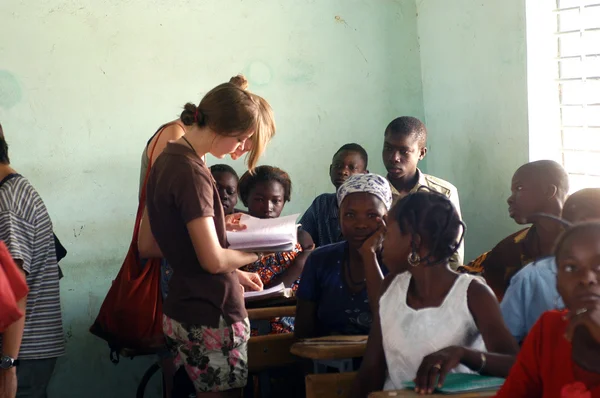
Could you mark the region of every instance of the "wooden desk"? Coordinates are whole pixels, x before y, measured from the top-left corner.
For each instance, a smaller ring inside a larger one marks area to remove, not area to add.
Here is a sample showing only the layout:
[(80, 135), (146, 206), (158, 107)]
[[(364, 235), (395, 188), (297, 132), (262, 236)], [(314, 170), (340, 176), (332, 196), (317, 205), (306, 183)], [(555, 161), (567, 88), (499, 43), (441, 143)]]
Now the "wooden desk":
[(296, 306), (280, 306), (276, 307), (254, 308), (252, 309), (247, 309), (249, 320), (269, 320), (273, 318), (279, 317), (290, 316), (295, 316), (296, 310)]
[(294, 306), (296, 305), (297, 300), (295, 296), (291, 297), (278, 297), (259, 300), (251, 300), (245, 301), (245, 305), (247, 309), (264, 308), (271, 307)]
[[(362, 338), (364, 341), (353, 343), (341, 342), (335, 342), (336, 336), (323, 337), (325, 338), (308, 339), (295, 343), (291, 348), (291, 353), (300, 357), (316, 360), (322, 360), (345, 359), (350, 358), (361, 357), (365, 354), (367, 336), (352, 336), (358, 339)], [(318, 345), (313, 342), (323, 340)], [(347, 336), (338, 336), (342, 338)]]
[[(415, 397), (419, 397), (423, 396), (418, 394), (411, 390), (396, 390), (394, 391), (384, 391), (374, 392), (368, 395), (369, 398), (396, 398)], [(426, 397), (446, 397), (469, 398), (488, 397), (492, 397), (496, 395), (497, 391), (490, 391), (486, 392), (476, 392), (460, 394), (438, 394), (426, 395)]]
[[(314, 364), (314, 373), (326, 373), (328, 367), (338, 369), (339, 373), (349, 372), (356, 370), (354, 364), (353, 358), (362, 357), (366, 350), (366, 344), (367, 336), (330, 336), (314, 339), (309, 339), (295, 343), (291, 347), (291, 353), (297, 356), (304, 358), (312, 359)], [(353, 343), (349, 343), (342, 340), (354, 339), (362, 341)], [(335, 342), (336, 337), (342, 341)], [(320, 341), (317, 345), (314, 341)]]

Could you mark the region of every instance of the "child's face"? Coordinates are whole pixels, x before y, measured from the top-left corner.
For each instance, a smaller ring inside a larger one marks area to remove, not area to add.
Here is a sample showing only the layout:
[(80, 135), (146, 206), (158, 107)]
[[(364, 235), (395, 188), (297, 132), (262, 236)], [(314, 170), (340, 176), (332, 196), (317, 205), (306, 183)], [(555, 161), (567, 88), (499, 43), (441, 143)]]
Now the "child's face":
[(389, 178), (394, 179), (399, 179), (404, 177), (413, 175), (416, 171), (418, 162), (425, 156), (427, 149), (420, 146), (420, 142), (418, 138), (415, 134), (401, 135), (390, 134), (386, 133), (384, 137), (384, 144), (382, 154), (383, 161), (388, 173)]
[(357, 249), (378, 229), (380, 220), (384, 217), (387, 212), (384, 204), (379, 198), (372, 194), (364, 192), (358, 192), (347, 195), (341, 204), (340, 211), (340, 223), (342, 234), (352, 248)]
[(557, 285), (558, 291), (563, 299), (567, 308), (574, 311), (579, 309), (586, 308), (593, 304), (600, 302), (600, 232), (596, 231), (591, 233), (582, 231), (582, 233), (576, 233), (568, 238), (564, 243), (557, 257), (557, 265), (558, 269), (557, 278)]
[(344, 183), (349, 176), (356, 174), (364, 174), (366, 171), (365, 163), (362, 157), (358, 152), (348, 151), (342, 151), (333, 157), (329, 172), (331, 181), (334, 186), (338, 188)]
[(238, 179), (232, 174), (228, 172), (217, 172), (212, 174), (216, 182), (217, 183), (218, 193), (226, 215), (233, 213), (238, 200), (237, 193)]
[(248, 211), (251, 216), (264, 219), (267, 218), (276, 218), (280, 216), (285, 204), (285, 191), (283, 185), (276, 181), (266, 181), (257, 183), (250, 192), (248, 198)]
[(400, 273), (406, 271), (409, 267), (407, 260), (412, 250), (411, 245), (411, 237), (409, 234), (403, 235), (398, 224), (394, 208), (392, 208), (386, 220), (387, 224), (386, 232), (384, 238), (383, 244), (382, 259), (383, 262), (390, 272), (395, 273)]
[(514, 219), (517, 224), (526, 224), (531, 223), (531, 216), (537, 213), (543, 212), (548, 200), (545, 194), (543, 185), (530, 169), (524, 168), (517, 170), (512, 179), (511, 188), (511, 195), (507, 201), (509, 208), (509, 216)]

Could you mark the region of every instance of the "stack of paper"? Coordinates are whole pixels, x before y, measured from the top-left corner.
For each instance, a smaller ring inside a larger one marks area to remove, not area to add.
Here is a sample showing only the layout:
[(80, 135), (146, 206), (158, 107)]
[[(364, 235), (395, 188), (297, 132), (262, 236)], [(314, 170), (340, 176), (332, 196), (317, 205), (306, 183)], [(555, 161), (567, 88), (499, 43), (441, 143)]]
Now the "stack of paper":
[(261, 300), (278, 297), (291, 297), (292, 293), (291, 294), (291, 289), (285, 287), (283, 283), (261, 291), (253, 291), (244, 293), (244, 297), (245, 301), (252, 301)]
[(245, 230), (232, 232), (228, 230), (227, 237), (230, 249), (258, 252), (276, 252), (289, 251), (293, 250), (297, 242), (297, 221), (299, 214), (276, 218), (268, 219), (260, 219), (245, 214), (241, 216), (240, 223), (246, 226)]

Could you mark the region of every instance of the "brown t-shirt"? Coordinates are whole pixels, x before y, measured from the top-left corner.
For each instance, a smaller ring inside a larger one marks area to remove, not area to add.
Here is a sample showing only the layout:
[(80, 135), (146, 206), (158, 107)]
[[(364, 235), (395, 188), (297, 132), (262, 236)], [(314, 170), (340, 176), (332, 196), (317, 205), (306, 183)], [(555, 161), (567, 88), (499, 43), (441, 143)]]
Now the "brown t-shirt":
[(152, 167), (147, 185), (147, 206), (152, 232), (164, 256), (173, 269), (173, 275), (169, 285), (169, 293), (164, 304), (164, 314), (179, 322), (212, 327), (218, 327), (221, 315), (229, 323), (240, 321), (247, 317), (242, 291), (235, 271), (223, 274), (211, 274), (204, 269), (199, 262), (187, 229), (187, 223), (200, 217), (213, 217), (218, 238), (222, 247), (227, 247), (225, 217), (215, 182), (208, 168), (190, 147), (170, 142)]

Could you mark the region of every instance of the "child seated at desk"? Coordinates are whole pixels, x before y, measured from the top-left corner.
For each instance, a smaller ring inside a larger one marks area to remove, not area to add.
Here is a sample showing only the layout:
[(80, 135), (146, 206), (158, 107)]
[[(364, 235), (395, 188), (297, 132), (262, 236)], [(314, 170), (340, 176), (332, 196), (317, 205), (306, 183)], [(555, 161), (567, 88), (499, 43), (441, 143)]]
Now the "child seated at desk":
[[(260, 166), (255, 169), (253, 174), (246, 172), (239, 181), (238, 189), (241, 200), (248, 209), (248, 215), (259, 218), (275, 218), (279, 217), (285, 205), (291, 198), (292, 183), (288, 174), (279, 168), (270, 166)], [(295, 291), (298, 286), (298, 282), (307, 258), (314, 245), (309, 234), (302, 230), (298, 230), (298, 243), (292, 251), (267, 254), (257, 261), (241, 268), (241, 270), (258, 274), (265, 288), (275, 286), (281, 283)], [(282, 323), (272, 323), (272, 333), (281, 333), (293, 331), (293, 318), (282, 318)]]
[(368, 334), (371, 326), (373, 312), (376, 312), (378, 294), (386, 269), (380, 266), (379, 258), (381, 241), (385, 227), (383, 219), (392, 203), (391, 189), (385, 178), (375, 174), (358, 174), (349, 177), (336, 193), (339, 205), (341, 230), (345, 241), (321, 247), (315, 250), (307, 260), (297, 294), (296, 328), (295, 333), (298, 338), (305, 338), (329, 335), (361, 335)]
[[(538, 260), (527, 265), (513, 277), (501, 303), (501, 310), (505, 321), (511, 333), (518, 342), (522, 342), (529, 331), (544, 312), (564, 308), (564, 304), (557, 290), (557, 269), (556, 258), (552, 255)], [(574, 192), (566, 201), (563, 210), (563, 219), (568, 222), (573, 223), (596, 220), (600, 220), (600, 188), (590, 188)]]
[(553, 311), (544, 313), (527, 336), (517, 359), (504, 385), (496, 397), (503, 398), (536, 398), (557, 397), (600, 398), (600, 267), (598, 266), (600, 257), (600, 222), (590, 222), (576, 225), (566, 231), (558, 241), (555, 251), (557, 266), (557, 287), (568, 311)]
[(404, 382), (415, 380), (417, 393), (432, 394), (437, 376), (441, 385), (449, 372), (475, 372), (504, 377), (508, 374), (519, 347), (504, 324), (497, 301), (489, 288), (474, 276), (456, 273), (450, 269), (449, 260), (460, 245), (465, 227), (452, 203), (442, 194), (422, 190), (404, 197), (390, 210), (383, 246), (383, 262), (391, 269), (382, 286), (378, 312), (369, 335), (365, 356), (350, 397), (366, 397), (371, 391), (403, 389)]
[[(303, 229), (310, 234), (317, 248), (323, 246), (343, 240), (340, 228), (339, 215), (339, 210), (336, 193), (324, 193), (316, 197), (311, 205), (305, 212), (300, 221)], [(329, 170), (330, 179), (336, 190), (351, 176), (355, 174), (363, 174), (368, 173), (368, 154), (362, 146), (354, 143), (342, 145), (334, 155)]]
[(547, 218), (535, 216), (540, 213), (560, 217), (569, 189), (568, 175), (562, 166), (556, 162), (548, 160), (541, 160), (523, 165), (514, 174), (511, 185), (511, 196), (507, 199), (509, 216), (519, 225), (531, 224), (533, 225), (510, 235), (501, 241), (490, 251), (483, 254), (466, 266), (459, 267), (459, 271), (482, 275), (497, 296), (501, 301), (513, 276), (526, 265), (535, 260), (551, 255), (554, 244), (561, 231), (561, 225)]
[(217, 164), (210, 167), (211, 174), (215, 180), (218, 189), (218, 193), (226, 216), (241, 211), (235, 208), (238, 201), (238, 184), (239, 178), (236, 172), (231, 166), (224, 164)]

